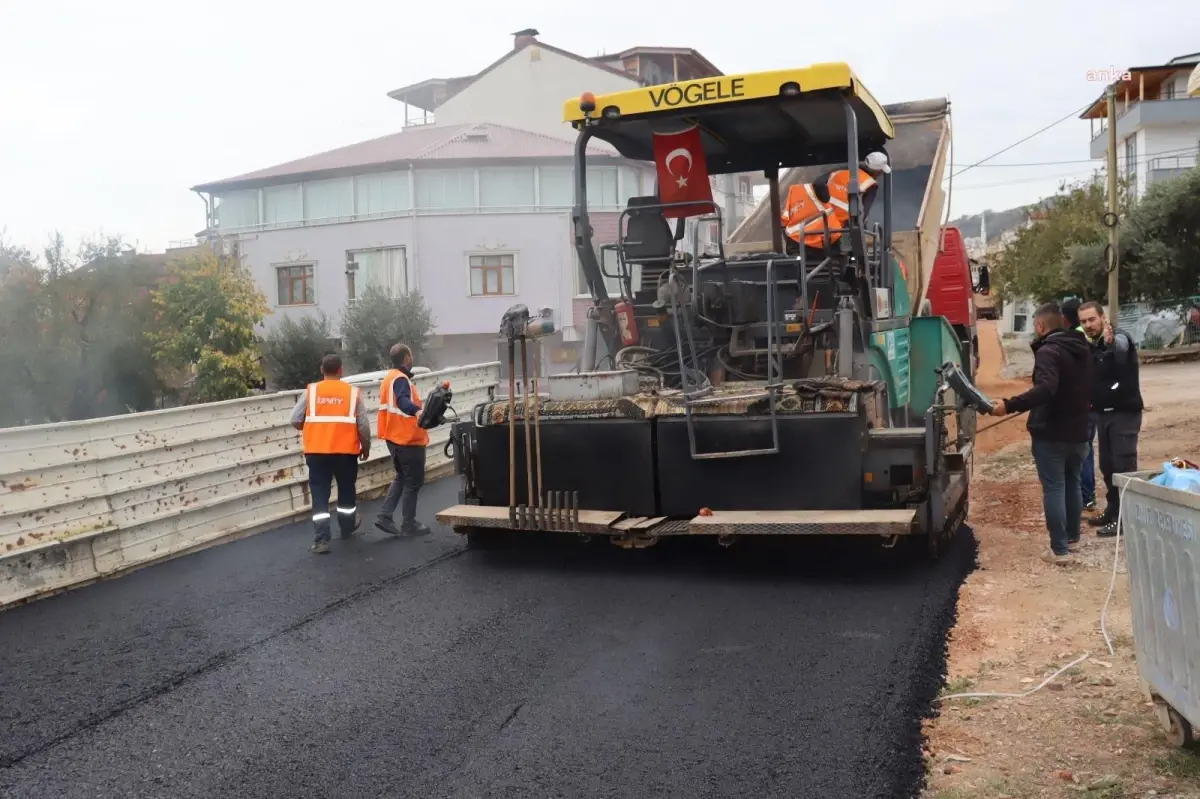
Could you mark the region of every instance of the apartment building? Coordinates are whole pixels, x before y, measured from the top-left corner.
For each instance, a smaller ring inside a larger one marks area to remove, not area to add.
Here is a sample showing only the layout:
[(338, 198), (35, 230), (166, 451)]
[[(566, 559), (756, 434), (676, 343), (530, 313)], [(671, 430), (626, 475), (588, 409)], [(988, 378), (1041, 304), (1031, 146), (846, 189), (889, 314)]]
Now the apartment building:
[[(1118, 74), (1104, 75), (1116, 89), (1116, 131), (1118, 163), (1121, 175), (1128, 180), (1134, 198), (1144, 196), (1149, 186), (1177, 175), (1196, 166), (1200, 147), (1200, 96), (1189, 96), (1189, 78), (1200, 66), (1200, 52), (1177, 57), (1161, 65), (1134, 67)], [(1108, 150), (1107, 104), (1106, 93), (1102, 94), (1079, 118), (1089, 120), (1091, 127), (1090, 156), (1094, 159), (1106, 159)]]
[[(539, 41), (533, 29), (515, 33), (509, 51), (475, 75), (429, 79), (388, 93), (405, 107), (401, 132), (193, 188), (210, 202), (209, 230), (250, 269), (274, 309), (268, 324), (288, 316), (325, 313), (337, 328), (342, 308), (370, 284), (398, 293), (419, 290), (433, 309), (437, 325), (431, 353), (439, 366), (493, 360), (496, 355), (496, 333), (502, 312), (515, 303), (554, 309), (560, 330), (544, 349), (544, 369), (550, 373), (575, 368), (586, 319), (586, 286), (571, 240), (573, 130), (561, 120), (563, 101), (584, 91), (613, 92), (675, 78), (683, 80), (722, 74), (693, 49), (635, 48), (615, 55), (587, 58)], [(597, 247), (617, 242), (619, 218), (630, 198), (655, 192), (655, 166), (621, 158), (602, 141), (588, 150), (589, 208)], [(731, 176), (713, 192), (734, 223), (753, 206), (754, 176)]]

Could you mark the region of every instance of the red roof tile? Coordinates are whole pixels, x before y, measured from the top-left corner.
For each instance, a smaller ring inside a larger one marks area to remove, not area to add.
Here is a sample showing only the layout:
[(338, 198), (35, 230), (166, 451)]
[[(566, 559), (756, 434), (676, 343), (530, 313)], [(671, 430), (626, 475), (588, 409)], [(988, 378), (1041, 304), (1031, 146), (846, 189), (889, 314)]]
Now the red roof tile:
[[(441, 126), (431, 125), (408, 128), (401, 132), (343, 147), (234, 177), (195, 186), (193, 190), (200, 191), (239, 188), (319, 178), (405, 165), (415, 162), (429, 163), (441, 161), (572, 158), (575, 144), (569, 140), (490, 123)], [(590, 146), (588, 156), (613, 156), (610, 152)]]

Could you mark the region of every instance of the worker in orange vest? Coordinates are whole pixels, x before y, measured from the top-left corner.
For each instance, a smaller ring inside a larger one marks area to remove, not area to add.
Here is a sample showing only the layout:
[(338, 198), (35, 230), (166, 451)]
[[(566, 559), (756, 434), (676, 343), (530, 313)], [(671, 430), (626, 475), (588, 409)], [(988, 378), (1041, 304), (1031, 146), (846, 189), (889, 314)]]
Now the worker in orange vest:
[[(378, 528), (391, 535), (426, 535), (431, 530), (416, 520), (417, 497), (424, 481), (428, 432), (418, 425), (422, 404), (418, 390), (412, 379), (413, 356), (410, 347), (398, 342), (388, 351), (393, 367), (385, 376), (381, 384), (378, 423), (378, 434), (388, 447), (395, 473), (376, 522)], [(402, 521), (400, 527), (396, 527), (393, 516), (398, 504), (401, 508)]]
[[(825, 231), (829, 230), (829, 244), (836, 242), (849, 222), (849, 190), (850, 174), (848, 170), (842, 169), (826, 173), (816, 178), (812, 183), (791, 185), (780, 217), (786, 235), (798, 244), (802, 238), (807, 248), (824, 249)], [(879, 174), (892, 172), (886, 156), (883, 152), (872, 152), (865, 158), (864, 167), (858, 171), (859, 188), (862, 195), (862, 220), (866, 218), (877, 194)]]
[(293, 411), (291, 419), (292, 426), (303, 432), (303, 444), (309, 479), (315, 535), (312, 551), (317, 554), (328, 554), (331, 531), (329, 506), (332, 483), (336, 480), (338, 493), (336, 510), (341, 538), (349, 538), (360, 525), (356, 504), (356, 483), (359, 459), (365, 461), (369, 455), (371, 440), (369, 419), (358, 388), (342, 381), (342, 360), (337, 354), (324, 356), (321, 365), (323, 380), (308, 385)]

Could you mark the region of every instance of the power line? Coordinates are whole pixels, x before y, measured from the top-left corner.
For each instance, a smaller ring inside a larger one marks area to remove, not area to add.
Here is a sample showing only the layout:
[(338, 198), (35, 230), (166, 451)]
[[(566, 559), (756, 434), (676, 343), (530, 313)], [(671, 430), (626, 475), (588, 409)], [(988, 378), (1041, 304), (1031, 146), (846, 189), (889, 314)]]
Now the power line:
[[(997, 182), (976, 184), (969, 184), (958, 187), (965, 190), (983, 188), (993, 188), (1077, 177), (1086, 177), (1083, 173), (1087, 171), (1081, 168), (1070, 172), (1050, 175), (1042, 175)], [(1144, 164), (1165, 158), (1183, 157), (1187, 155), (1200, 153), (1200, 146), (1172, 151), (1162, 152), (1136, 159), (1131, 163)], [(1096, 164), (1091, 171), (1095, 174), (1100, 175), (1106, 173), (1106, 165), (1092, 161), (1085, 162), (1062, 162), (1066, 164), (1075, 163)], [(1046, 165), (1054, 165), (1052, 161)]]
[(950, 177), (952, 178), (981, 165), (1010, 150), (1026, 142), (1081, 113), (1092, 105), (1094, 101), (1085, 105), (1050, 124), (981, 160), (954, 173)]
[[(1018, 163), (988, 164), (979, 164), (975, 165), (985, 168), (1007, 168), (1053, 166), (1076, 164), (1097, 164), (1103, 169), (1103, 159), (1083, 159), (1081, 160), (1072, 160)], [(1159, 158), (1183, 155), (1200, 151), (1200, 146), (1190, 147), (1164, 151), (1143, 156), (1134, 160), (1138, 163), (1145, 163)]]

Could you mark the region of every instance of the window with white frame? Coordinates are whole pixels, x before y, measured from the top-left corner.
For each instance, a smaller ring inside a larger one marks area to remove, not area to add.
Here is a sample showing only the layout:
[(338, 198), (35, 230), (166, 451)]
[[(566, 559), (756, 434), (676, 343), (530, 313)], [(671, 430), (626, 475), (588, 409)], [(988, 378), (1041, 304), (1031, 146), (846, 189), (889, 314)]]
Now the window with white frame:
[(360, 216), (375, 216), (411, 210), (412, 204), (408, 172), (388, 172), (374, 174), (360, 175), (355, 178), (356, 214)]
[(613, 167), (588, 167), (587, 176), (588, 205), (589, 209), (600, 208), (615, 208), (619, 206), (617, 169)]
[(293, 264), (276, 266), (277, 280), (277, 306), (311, 305), (315, 304), (314, 264)]
[(347, 280), (348, 296), (350, 300), (358, 299), (370, 288), (381, 289), (393, 298), (401, 296), (410, 290), (407, 269), (406, 251), (404, 247), (390, 247), (366, 250), (348, 251), (347, 256)]
[(259, 224), (259, 192), (255, 189), (251, 189), (218, 196), (216, 206), (217, 226), (222, 232), (255, 227)]
[(263, 190), (264, 214), (263, 225), (281, 225), (299, 223), (303, 221), (303, 199), (301, 191), (301, 184), (292, 184), (288, 185), (269, 187)]
[(421, 170), (416, 171), (415, 176), (417, 196), (417, 207), (422, 209), (445, 210), (455, 210), (472, 209), (476, 207), (475, 196), (474, 171), (469, 169)]
[(468, 254), (469, 282), (471, 296), (502, 296), (515, 294), (515, 254), (510, 253)]
[(532, 210), (536, 203), (534, 173), (533, 167), (485, 167), (479, 169), (479, 203), (481, 208), (496, 208), (518, 210)]
[(574, 198), (573, 169), (569, 166), (540, 166), (538, 170), (539, 176), (539, 200), (541, 208), (569, 208), (573, 206)]
[(354, 214), (354, 189), (352, 179), (348, 177), (329, 180), (314, 181), (303, 184), (304, 198), (304, 221), (333, 221), (351, 218)]

